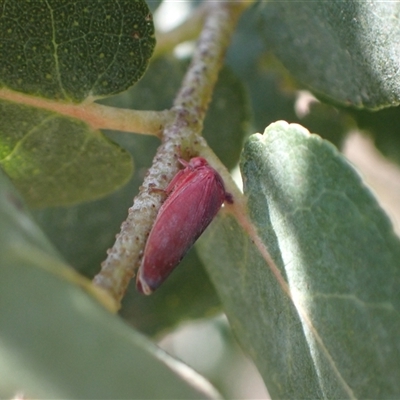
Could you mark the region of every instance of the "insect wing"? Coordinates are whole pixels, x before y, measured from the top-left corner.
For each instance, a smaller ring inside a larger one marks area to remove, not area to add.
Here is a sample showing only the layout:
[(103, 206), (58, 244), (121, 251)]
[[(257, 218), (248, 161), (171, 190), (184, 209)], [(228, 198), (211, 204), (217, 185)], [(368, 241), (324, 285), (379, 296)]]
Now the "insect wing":
[(138, 287), (142, 292), (149, 294), (161, 284), (178, 264), (193, 244), (204, 231), (218, 212), (226, 197), (225, 190), (221, 179), (215, 170), (208, 166), (203, 166), (196, 169), (186, 168), (179, 172), (168, 187), (172, 192), (162, 206), (151, 231), (146, 245), (141, 266), (138, 273)]
[(174, 190), (185, 185), (190, 182), (198, 175), (199, 169), (206, 166), (208, 170), (209, 169), (213, 171), (214, 170), (210, 167), (205, 159), (201, 157), (194, 157), (188, 162), (183, 159), (179, 159), (179, 161), (185, 168), (177, 173), (171, 181), (165, 190), (167, 195), (171, 194)]

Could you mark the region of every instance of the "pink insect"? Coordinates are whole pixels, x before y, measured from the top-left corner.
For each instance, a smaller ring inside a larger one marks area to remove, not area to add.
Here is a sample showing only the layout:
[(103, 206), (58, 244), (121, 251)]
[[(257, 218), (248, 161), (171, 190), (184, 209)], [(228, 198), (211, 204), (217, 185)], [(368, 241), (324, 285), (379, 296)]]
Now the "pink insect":
[(167, 198), (161, 207), (151, 230), (146, 244), (142, 261), (137, 277), (137, 289), (144, 294), (150, 294), (162, 284), (214, 218), (224, 202), (233, 203), (232, 195), (226, 192), (222, 179), (216, 170), (212, 168), (203, 157), (194, 157), (189, 162), (179, 159), (184, 168), (176, 174), (166, 189)]

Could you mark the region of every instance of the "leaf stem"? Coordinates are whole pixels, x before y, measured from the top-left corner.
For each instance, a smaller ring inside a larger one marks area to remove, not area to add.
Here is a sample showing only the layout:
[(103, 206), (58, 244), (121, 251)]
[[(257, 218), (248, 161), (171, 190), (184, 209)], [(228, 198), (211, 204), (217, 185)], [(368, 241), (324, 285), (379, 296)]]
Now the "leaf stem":
[(22, 104), (55, 112), (62, 115), (79, 119), (85, 122), (94, 129), (105, 129), (139, 133), (152, 135), (160, 137), (162, 129), (165, 125), (173, 116), (173, 112), (169, 110), (161, 111), (147, 111), (124, 109), (93, 103), (93, 99), (88, 99), (84, 102), (79, 104), (67, 103), (33, 96), (3, 88), (0, 91), (0, 99), (2, 99)]
[(164, 189), (178, 170), (178, 157), (194, 155), (195, 148), (204, 145), (204, 140), (200, 136), (206, 111), (211, 98), (213, 89), (222, 66), (225, 53), (229, 44), (239, 16), (249, 3), (244, 1), (238, 2), (221, 2), (205, 1), (206, 9), (203, 28), (194, 51), (192, 60), (173, 105), (174, 118), (164, 126), (162, 143), (158, 149), (138, 195), (129, 211), (128, 216), (121, 226), (121, 230), (107, 256), (98, 275), (93, 280), (94, 284), (108, 291), (115, 300), (120, 302), (127, 288), (139, 265), (141, 253), (150, 229), (164, 198), (162, 191), (153, 189)]
[(134, 110), (117, 108), (94, 103), (82, 105), (75, 110), (77, 117), (84, 120), (88, 123), (95, 129), (104, 129), (138, 133), (139, 134), (147, 134), (161, 137), (162, 129), (173, 116), (170, 110), (158, 111)]

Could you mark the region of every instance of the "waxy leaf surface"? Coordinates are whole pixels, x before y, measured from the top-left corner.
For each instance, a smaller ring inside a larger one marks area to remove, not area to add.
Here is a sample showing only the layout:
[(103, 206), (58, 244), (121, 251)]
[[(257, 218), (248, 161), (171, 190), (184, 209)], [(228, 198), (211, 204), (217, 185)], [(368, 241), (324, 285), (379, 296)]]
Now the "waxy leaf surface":
[(153, 50), (155, 43), (152, 17), (144, 0), (132, 1), (128, 0), (95, 2), (91, 0), (76, 1), (70, 0), (36, 0), (32, 2), (18, 0), (12, 1), (0, 1), (2, 12), (0, 18), (0, 86), (41, 97), (79, 102), (90, 96), (105, 96), (123, 91), (136, 82), (144, 73)]
[[(101, 197), (124, 185), (132, 174), (132, 163), (128, 154), (105, 138), (102, 134), (78, 120), (61, 116), (41, 108), (34, 108), (44, 97), (62, 111), (65, 103), (90, 101), (124, 91), (135, 83), (145, 72), (155, 44), (152, 16), (144, 0), (132, 1), (128, 0), (95, 2), (88, 0), (78, 2), (70, 0), (32, 1), (10, 1), (0, 1), (0, 98), (4, 99), (0, 105), (0, 163), (29, 204), (36, 207), (68, 205)], [(30, 106), (22, 104), (26, 99), (19, 97), (17, 91), (29, 96)]]
[(261, 2), (254, 10), (260, 17), (260, 27), (262, 36), (266, 43), (266, 50), (271, 50), (280, 58), (285, 66), (294, 76), (320, 94), (342, 104), (374, 109), (400, 104), (400, 77), (398, 73), (398, 44), (400, 40), (400, 26), (398, 22), (400, 3), (376, 0), (368, 1), (351, 0), (347, 1), (336, 0), (330, 1), (300, 1), (290, 0), (282, 2)]
[(232, 217), (222, 214), (200, 240), (201, 256), (217, 288), (229, 319), (240, 341), (258, 366), (272, 398), (397, 398), (400, 394), (400, 345), (398, 333), (400, 329), (400, 245), (388, 219), (356, 172), (332, 145), (315, 135), (311, 135), (301, 126), (279, 122), (269, 126), (263, 135), (253, 135), (246, 144), (242, 158), (242, 170), (250, 217), (263, 244), (268, 247), (277, 267), (268, 265), (248, 235), (240, 228)]
[(61, 205), (67, 205), (100, 197), (114, 190), (126, 182), (132, 174), (133, 165), (129, 153), (81, 121), (54, 113), (0, 100), (0, 165), (8, 175), (30, 206), (39, 207)]
[[(188, 368), (170, 357), (127, 325), (118, 317), (110, 313), (91, 295), (93, 288), (90, 282), (77, 274), (65, 263), (25, 211), (23, 203), (4, 174), (0, 172), (0, 270), (0, 398), (13, 398), (20, 392), (27, 398), (59, 399), (110, 398), (128, 399), (139, 398), (143, 399), (166, 398), (175, 399), (218, 398), (218, 395), (208, 382)], [(108, 297), (97, 295), (105, 303)]]

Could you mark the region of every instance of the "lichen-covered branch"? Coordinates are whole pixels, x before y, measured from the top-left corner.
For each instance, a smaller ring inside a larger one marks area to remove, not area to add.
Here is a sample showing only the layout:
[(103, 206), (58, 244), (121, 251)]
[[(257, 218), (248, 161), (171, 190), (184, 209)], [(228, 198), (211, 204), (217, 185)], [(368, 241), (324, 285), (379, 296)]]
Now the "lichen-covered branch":
[(177, 160), (179, 156), (193, 156), (203, 144), (200, 134), (208, 105), (211, 99), (213, 89), (223, 62), (224, 56), (239, 16), (244, 9), (248, 6), (249, 2), (215, 2), (209, 1), (205, 3), (206, 11), (203, 27), (194, 52), (192, 60), (173, 105), (174, 118), (166, 124), (163, 133), (162, 143), (155, 156), (138, 195), (129, 211), (128, 217), (122, 225), (113, 247), (109, 250), (107, 259), (103, 262), (101, 271), (94, 279), (93, 283), (108, 291), (117, 302), (121, 300), (131, 279), (134, 275), (139, 265), (141, 252), (144, 247), (146, 239), (159, 208), (164, 198), (162, 191), (153, 189), (164, 189), (178, 170)]

